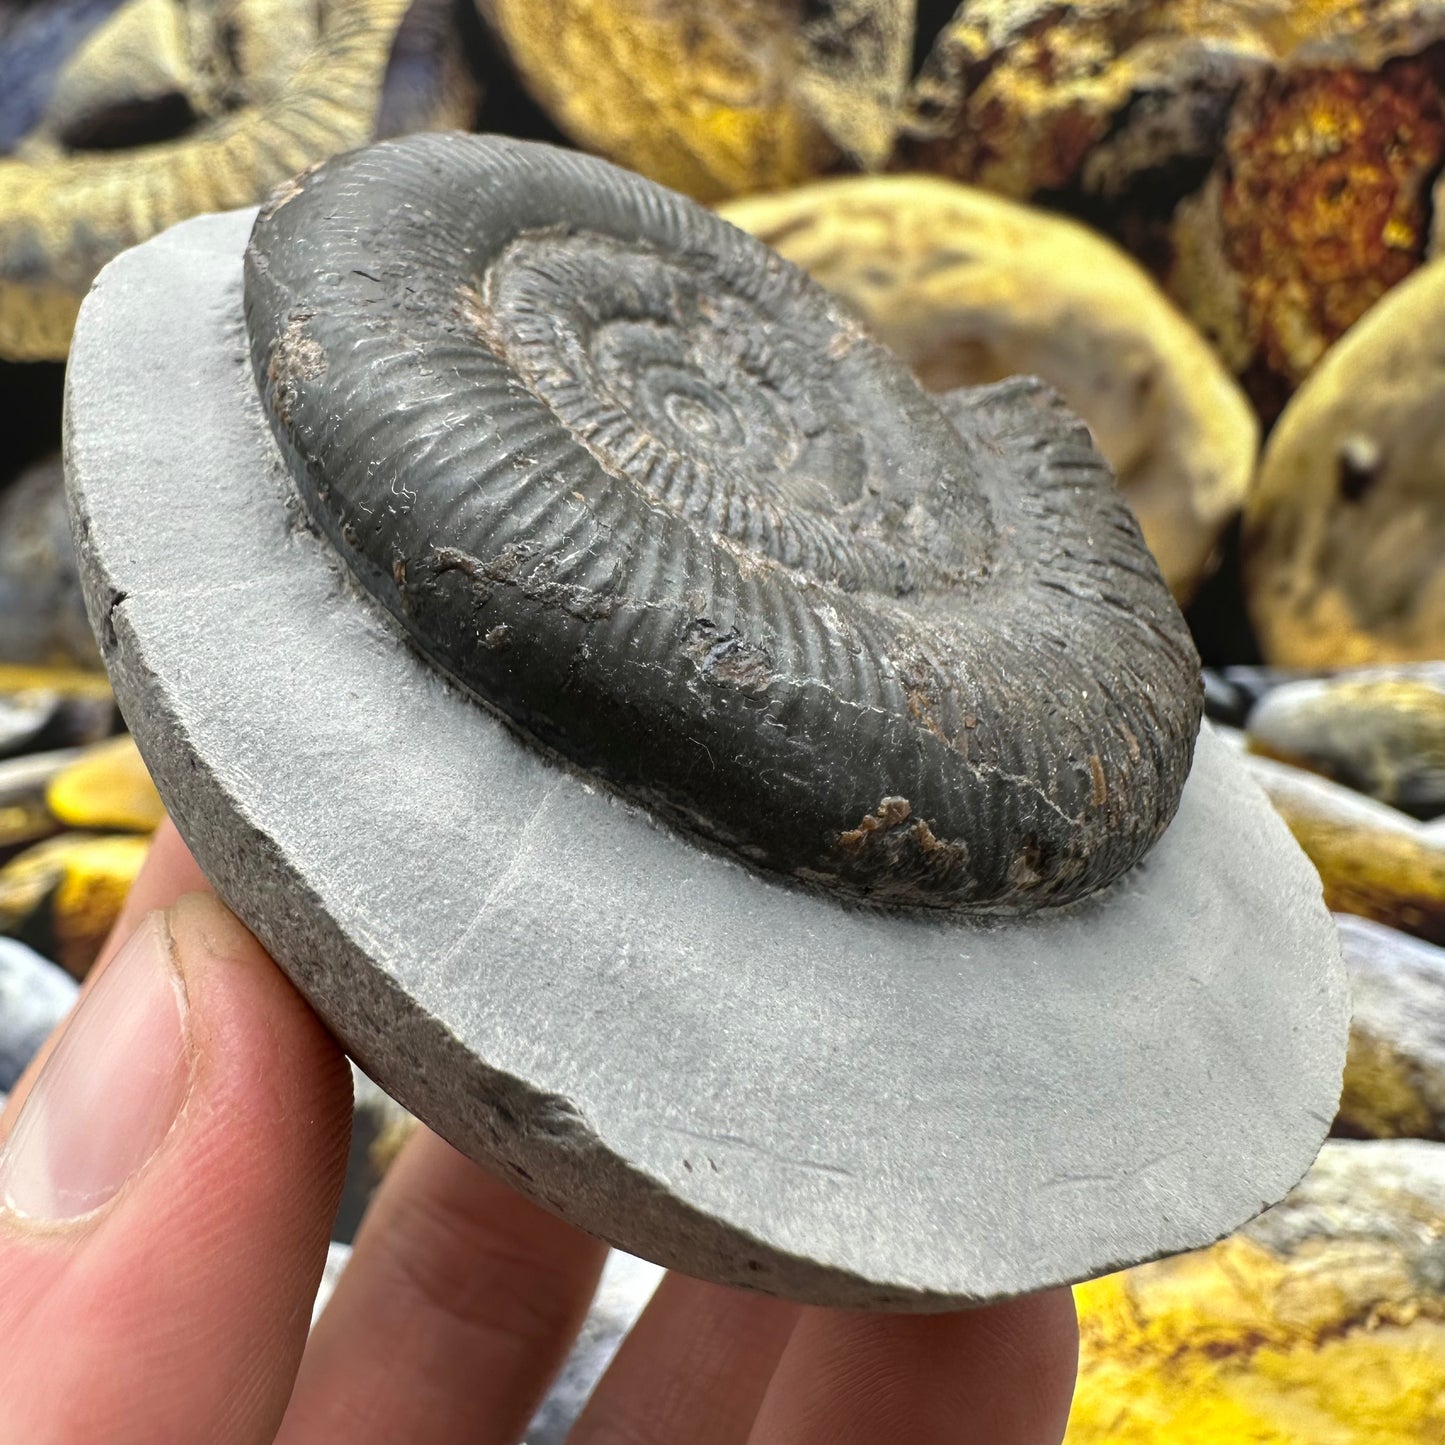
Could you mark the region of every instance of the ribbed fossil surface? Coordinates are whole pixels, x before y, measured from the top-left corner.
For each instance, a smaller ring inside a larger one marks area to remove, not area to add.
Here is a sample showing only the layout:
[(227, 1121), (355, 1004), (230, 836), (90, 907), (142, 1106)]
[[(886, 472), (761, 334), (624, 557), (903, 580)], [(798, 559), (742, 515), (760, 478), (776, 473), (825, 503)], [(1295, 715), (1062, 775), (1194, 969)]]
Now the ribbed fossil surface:
[(246, 259), (246, 311), (258, 384), (309, 513), (424, 654), (528, 735), (689, 829), (770, 869), (883, 903), (1022, 908), (1073, 901), (1120, 877), (1168, 826), (1188, 772), (1202, 701), (1189, 635), (1087, 430), (1042, 383), (1024, 379), (933, 399), (821, 289), (765, 247), (679, 196), (594, 159), (494, 137), (422, 136), (338, 158), (286, 187), (260, 215)]

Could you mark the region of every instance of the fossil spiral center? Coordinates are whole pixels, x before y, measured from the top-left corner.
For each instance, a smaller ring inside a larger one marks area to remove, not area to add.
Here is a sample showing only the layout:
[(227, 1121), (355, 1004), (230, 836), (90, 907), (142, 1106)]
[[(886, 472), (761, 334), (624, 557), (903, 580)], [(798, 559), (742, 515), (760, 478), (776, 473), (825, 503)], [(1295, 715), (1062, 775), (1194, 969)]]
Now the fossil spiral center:
[(734, 367), (721, 338), (676, 337), (664, 326), (627, 320), (604, 325), (593, 335), (589, 351), (594, 376), (637, 427), (659, 445), (704, 465), (737, 467), (745, 454), (755, 452), (767, 458), (776, 469), (794, 462), (798, 449), (797, 435), (768, 379)]
[(636, 479), (662, 504), (723, 530), (740, 502), (758, 501), (827, 514), (860, 499), (867, 468), (859, 428), (835, 385), (828, 348), (835, 323), (830, 317), (782, 316), (769, 296), (743, 289), (705, 254), (670, 255), (595, 234), (526, 236), (513, 243), (488, 272), (489, 304), (506, 331), (508, 356), (537, 392), (608, 469)]

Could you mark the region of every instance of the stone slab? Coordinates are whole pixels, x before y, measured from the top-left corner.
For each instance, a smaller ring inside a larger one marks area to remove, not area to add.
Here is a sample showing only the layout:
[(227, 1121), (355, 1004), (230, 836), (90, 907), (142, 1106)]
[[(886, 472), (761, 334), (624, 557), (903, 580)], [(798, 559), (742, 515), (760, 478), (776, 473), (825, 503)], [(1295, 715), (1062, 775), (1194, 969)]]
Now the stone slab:
[(80, 318), (67, 381), (67, 464), (77, 542), (91, 613), (124, 712), (168, 805), (216, 889), (264, 941), (364, 1069), (425, 1122), (567, 1219), (632, 1253), (712, 1279), (830, 1305), (937, 1310), (1031, 1291), (1210, 1242), (1283, 1196), (1309, 1165), (1334, 1113), (1345, 1049), (1348, 1004), (1334, 928), (1312, 869), (1230, 752), (1206, 732), (1177, 820), (1147, 860), (1104, 895), (1021, 922), (881, 915), (809, 894), (703, 849), (534, 750), (417, 659), (304, 523), (252, 390), (240, 306), (240, 260), (251, 212), (192, 220), (118, 259), (103, 273)]

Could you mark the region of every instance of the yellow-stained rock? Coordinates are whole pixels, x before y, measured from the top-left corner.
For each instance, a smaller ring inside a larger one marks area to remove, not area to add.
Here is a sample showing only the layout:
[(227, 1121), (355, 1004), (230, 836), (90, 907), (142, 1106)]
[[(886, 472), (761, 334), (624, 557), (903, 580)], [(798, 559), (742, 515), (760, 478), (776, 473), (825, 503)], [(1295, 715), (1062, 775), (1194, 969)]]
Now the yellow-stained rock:
[(1366, 917), (1445, 946), (1445, 838), (1434, 834), (1405, 814), (1309, 772), (1258, 756), (1246, 756), (1244, 761), (1321, 875), (1326, 903), (1333, 911)]
[(51, 836), (59, 831), (59, 826), (42, 799), (28, 799), (9, 803), (0, 801), (0, 864), (22, 849)]
[[(480, 0), (480, 8), (500, 37), (530, 91), (574, 142), (701, 200), (799, 183), (835, 160), (837, 153), (805, 94), (805, 77), (813, 72), (796, 10), (755, 0)], [(863, 93), (854, 113), (873, 105)]]
[(1246, 399), (1201, 338), (1138, 265), (1109, 241), (1073, 222), (942, 179), (915, 177), (867, 177), (821, 182), (794, 192), (736, 200), (719, 208), (724, 217), (757, 235), (858, 309), (876, 334), (911, 364), (925, 385), (936, 391), (1034, 373), (1055, 385), (1091, 426), (1176, 597), (1187, 598), (1210, 564), (1221, 530), (1242, 504), (1257, 460), (1258, 426)]
[(45, 798), (55, 817), (68, 828), (101, 831), (118, 830), (152, 832), (164, 818), (164, 807), (133, 740), (126, 735), (88, 749), (82, 757), (50, 781)]
[(1267, 659), (1284, 666), (1336, 666), (1445, 658), (1445, 369), (1445, 260), (1429, 263), (1398, 287), (1335, 346), (1295, 396), (1269, 438), (1244, 516), (1243, 561), (1249, 612)]
[(1252, 751), (1316, 772), (1422, 819), (1445, 814), (1445, 667), (1349, 672), (1327, 678), (1287, 683), (1268, 692), (1249, 714), (1246, 731)]
[[(364, 143), (372, 136), (391, 44), (410, 0), (357, 0), (319, 6), (312, 0), (129, 0), (63, 62), (38, 125), (0, 165), (0, 355), (22, 360), (64, 358), (78, 306), (96, 272), (114, 255), (190, 215), (254, 204), (287, 177), (327, 156)], [(149, 115), (174, 137), (120, 149), (108, 131), (129, 108)]]
[(62, 696), (104, 701), (113, 698), (108, 677), (103, 671), (75, 668), (0, 663), (0, 695), (28, 691), (50, 692)]
[(1412, 1141), (1327, 1143), (1312, 1171), (1287, 1200), (1213, 1248), (1146, 1265), (1077, 1287), (1081, 1340), (1080, 1378), (1065, 1445), (1437, 1445), (1445, 1436), (1445, 1157), (1445, 1145)]
[(25, 847), (61, 831), (61, 827), (45, 801), (46, 788), (56, 776), (81, 756), (81, 749), (63, 749), (42, 753), (32, 753), (0, 761), (0, 864)]
[(1336, 915), (1351, 990), (1352, 1020), (1344, 1084), (1333, 1132), (1348, 1137), (1445, 1139), (1445, 950), (1364, 918)]
[(84, 977), (109, 932), (150, 846), (147, 836), (98, 836), (70, 833), (47, 840), (13, 857), (0, 871), (0, 933), (20, 938), (79, 978)]

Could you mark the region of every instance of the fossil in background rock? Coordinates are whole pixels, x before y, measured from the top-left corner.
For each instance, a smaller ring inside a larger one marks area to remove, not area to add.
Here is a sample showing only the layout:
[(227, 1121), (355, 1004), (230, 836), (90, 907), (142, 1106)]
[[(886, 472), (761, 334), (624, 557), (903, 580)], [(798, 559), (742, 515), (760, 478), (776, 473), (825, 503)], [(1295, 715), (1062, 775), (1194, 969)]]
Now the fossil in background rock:
[[(410, 6), (406, 0), (127, 0), (81, 34), (46, 3), (29, 7), (0, 34), (0, 95), (11, 94), (0, 116), (0, 355), (23, 360), (64, 358), (79, 302), (100, 267), (114, 255), (189, 215), (254, 203), (300, 169), (373, 138), (394, 40)], [(409, 124), (465, 122), (471, 111), (447, 79), (447, 66), (427, 66), (424, 42), (422, 63), (401, 66), (395, 73), (397, 113)]]
[(740, 199), (721, 206), (721, 215), (751, 232), (852, 304), (880, 339), (909, 362), (925, 386), (936, 392), (1032, 373), (1052, 384), (1087, 422), (1177, 599), (1186, 600), (1210, 566), (1220, 532), (1243, 503), (1257, 461), (1258, 425), (1246, 399), (1205, 342), (1133, 260), (1106, 239), (1074, 222), (968, 187), (929, 177), (863, 177), (820, 182), (792, 192)]

